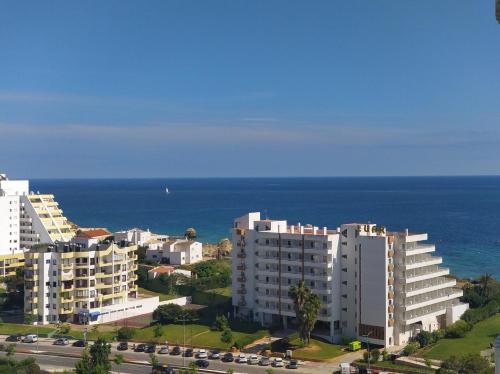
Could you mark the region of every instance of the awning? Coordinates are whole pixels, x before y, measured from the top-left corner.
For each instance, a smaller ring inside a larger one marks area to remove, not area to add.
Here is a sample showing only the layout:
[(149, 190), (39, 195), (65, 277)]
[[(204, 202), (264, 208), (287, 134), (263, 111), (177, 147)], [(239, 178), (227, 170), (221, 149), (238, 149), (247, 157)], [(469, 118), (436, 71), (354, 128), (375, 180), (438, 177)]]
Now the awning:
[(97, 318), (100, 314), (100, 312), (99, 311), (96, 311), (89, 313), (89, 316), (92, 318)]

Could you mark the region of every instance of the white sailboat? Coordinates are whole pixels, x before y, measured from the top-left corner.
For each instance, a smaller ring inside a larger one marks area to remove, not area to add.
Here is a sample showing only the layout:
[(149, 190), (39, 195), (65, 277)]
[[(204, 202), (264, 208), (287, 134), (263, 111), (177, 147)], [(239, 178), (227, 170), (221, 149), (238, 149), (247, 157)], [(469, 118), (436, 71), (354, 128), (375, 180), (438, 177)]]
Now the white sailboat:
[(165, 193), (167, 194), (171, 193), (170, 192), (168, 188), (165, 188)]

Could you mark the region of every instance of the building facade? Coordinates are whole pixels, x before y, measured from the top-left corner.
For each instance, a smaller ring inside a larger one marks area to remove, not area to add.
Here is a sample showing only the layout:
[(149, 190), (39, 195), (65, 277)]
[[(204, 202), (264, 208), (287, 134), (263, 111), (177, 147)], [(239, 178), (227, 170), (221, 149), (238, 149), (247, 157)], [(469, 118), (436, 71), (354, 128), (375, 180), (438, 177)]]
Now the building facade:
[(139, 298), (135, 282), (137, 278), (135, 272), (137, 268), (137, 246), (122, 242), (101, 242), (97, 239), (76, 237), (72, 242), (60, 243), (33, 248), (25, 254), (25, 313), (33, 316), (35, 323), (42, 324), (65, 322), (92, 324), (125, 318), (129, 316), (151, 312), (147, 307), (152, 300)]
[(261, 219), (260, 213), (250, 213), (235, 220), (232, 234), (233, 248), (233, 305), (238, 315), (257, 321), (265, 325), (280, 324), (286, 327), (296, 321), (293, 302), (288, 295), (290, 286), (302, 280), (321, 299), (323, 304), (314, 333), (336, 343), (344, 337), (355, 338), (382, 346), (405, 345), (412, 336), (423, 330), (431, 331), (455, 322), (469, 306), (458, 301), (463, 292), (456, 287), (455, 279), (447, 277), (449, 269), (441, 268), (442, 258), (430, 255), (435, 249), (434, 245), (422, 243), (427, 240), (427, 234), (414, 234), (407, 231), (396, 233), (387, 232), (384, 227), (373, 224), (344, 224), (334, 230), (308, 225), (288, 225), (286, 221)]
[(29, 180), (9, 180), (5, 174), (0, 174), (0, 276), (14, 275), (16, 269), (22, 267), (24, 263), (24, 251), (37, 244), (44, 243), (52, 244), (59, 240), (66, 241), (71, 239), (75, 234), (67, 219), (63, 215), (53, 195), (43, 195), (29, 192)]
[(155, 241), (149, 245), (146, 251), (146, 258), (152, 261), (174, 265), (194, 264), (202, 260), (202, 243), (185, 239), (173, 239), (175, 240), (161, 241)]

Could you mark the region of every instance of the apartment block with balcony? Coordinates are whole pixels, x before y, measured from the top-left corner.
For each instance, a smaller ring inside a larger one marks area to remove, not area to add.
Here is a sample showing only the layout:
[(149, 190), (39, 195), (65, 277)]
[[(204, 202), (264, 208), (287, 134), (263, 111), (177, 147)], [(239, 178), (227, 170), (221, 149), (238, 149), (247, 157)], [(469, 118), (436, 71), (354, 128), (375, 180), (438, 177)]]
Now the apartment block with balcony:
[(440, 266), (443, 258), (430, 255), (436, 249), (433, 245), (425, 243), (428, 234), (388, 233), (384, 227), (373, 224), (345, 224), (334, 230), (307, 225), (288, 225), (286, 221), (262, 219), (257, 211), (235, 219), (232, 236), (233, 304), (236, 314), (257, 321), (265, 325), (281, 325), (285, 328), (296, 321), (293, 303), (288, 294), (290, 286), (304, 280), (307, 286), (321, 298), (323, 304), (314, 333), (331, 341), (340, 341), (342, 337), (349, 337), (384, 346), (404, 345), (415, 334), (423, 330), (431, 331), (455, 322), (469, 306), (458, 301), (463, 292), (456, 287), (456, 282), (448, 276), (449, 270)]
[(108, 322), (154, 311), (158, 305), (158, 298), (142, 298), (138, 295), (136, 282), (137, 256), (137, 246), (125, 242), (101, 241), (90, 237), (80, 238), (76, 237), (72, 242), (58, 242), (54, 244), (35, 247), (26, 253), (25, 272), (25, 313), (33, 315), (35, 323), (42, 324), (65, 322), (92, 324)]

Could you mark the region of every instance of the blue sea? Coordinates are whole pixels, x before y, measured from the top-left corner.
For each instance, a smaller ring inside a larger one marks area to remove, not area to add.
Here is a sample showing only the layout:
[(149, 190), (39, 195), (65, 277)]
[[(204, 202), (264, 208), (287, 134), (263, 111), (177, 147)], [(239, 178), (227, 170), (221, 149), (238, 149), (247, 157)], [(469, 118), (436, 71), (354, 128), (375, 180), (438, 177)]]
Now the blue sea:
[[(266, 212), (270, 218), (285, 219), (293, 223), (299, 222), (334, 228), (343, 222), (371, 222), (384, 225), (390, 230), (401, 230), (409, 227), (411, 231), (429, 232), (429, 241), (436, 244), (438, 254), (444, 256), (444, 261), (454, 274), (461, 277), (474, 277), (489, 271), (500, 279), (500, 177), (333, 177), (329, 178), (261, 178), (163, 179), (77, 179), (31, 180), (31, 189), (43, 193), (54, 193), (67, 218), (81, 226), (100, 227), (116, 230), (138, 227), (165, 234), (181, 234), (189, 227), (195, 227), (202, 242), (214, 242), (228, 236), (233, 219), (250, 211)], [(167, 186), (171, 194), (164, 193)]]

